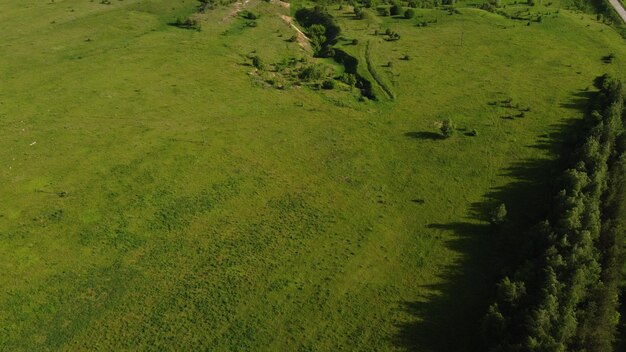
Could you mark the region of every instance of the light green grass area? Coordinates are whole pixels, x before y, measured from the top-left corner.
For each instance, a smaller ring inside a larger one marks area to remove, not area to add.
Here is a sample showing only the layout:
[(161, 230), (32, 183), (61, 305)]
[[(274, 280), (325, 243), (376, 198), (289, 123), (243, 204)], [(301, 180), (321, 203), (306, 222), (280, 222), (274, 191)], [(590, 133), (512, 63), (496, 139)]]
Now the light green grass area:
[[(226, 6), (203, 15), (201, 32), (167, 25), (178, 16), (194, 12), (194, 0), (115, 0), (110, 6), (85, 0), (21, 1), (0, 3), (0, 267), (0, 350), (260, 350), (275, 351), (396, 350), (441, 351), (480, 348), (477, 330), (494, 278), (484, 270), (492, 265), (489, 227), (477, 215), (486, 205), (527, 195), (506, 191), (510, 185), (524, 184), (528, 165), (555, 158), (549, 145), (563, 125), (581, 116), (594, 77), (607, 72), (626, 79), (626, 46), (617, 32), (589, 16), (561, 10), (558, 15), (530, 25), (471, 7), (452, 15), (437, 9), (418, 9), (416, 19), (373, 18), (354, 21), (348, 7), (330, 6), (347, 39), (360, 39), (356, 47), (341, 40), (337, 46), (359, 57), (362, 71), (367, 60), (396, 98), (361, 102), (346, 86), (323, 92), (304, 87), (279, 90), (258, 83), (247, 56), (253, 51), (267, 63), (310, 55), (288, 39), (295, 33), (278, 15), (291, 12), (277, 4), (252, 0), (244, 6), (261, 14), (256, 27), (249, 27)], [(438, 139), (435, 123), (451, 117), (460, 129), (451, 139)], [(490, 103), (507, 99), (531, 110), (522, 118), (512, 116), (519, 112)], [(533, 198), (511, 208), (513, 218), (522, 218), (536, 205)], [(388, 42), (372, 32), (390, 28), (401, 34), (399, 42)], [(613, 52), (617, 59), (606, 65), (601, 57)], [(464, 131), (478, 130), (478, 137), (465, 136)], [(422, 28), (417, 22), (437, 20)]]

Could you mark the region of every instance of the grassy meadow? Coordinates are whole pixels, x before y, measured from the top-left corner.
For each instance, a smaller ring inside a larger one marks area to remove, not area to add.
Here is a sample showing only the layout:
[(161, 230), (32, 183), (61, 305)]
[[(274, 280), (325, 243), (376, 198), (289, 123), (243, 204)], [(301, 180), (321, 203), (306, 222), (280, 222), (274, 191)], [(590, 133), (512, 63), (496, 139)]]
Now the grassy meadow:
[[(104, 350), (328, 351), (347, 350), (482, 351), (478, 329), (498, 273), (500, 249), (493, 247), (493, 234), (483, 215), (494, 205), (506, 202), (513, 222), (523, 223), (543, 208), (541, 191), (554, 172), (551, 168), (561, 142), (568, 139), (567, 126), (583, 116), (594, 78), (606, 72), (626, 79), (626, 47), (618, 32), (589, 15), (541, 5), (531, 11), (550, 12), (538, 23), (510, 19), (461, 3), (457, 15), (438, 9), (417, 9), (413, 19), (372, 16), (356, 21), (348, 5), (328, 7), (343, 30), (337, 47), (359, 58), (359, 72), (373, 80), (372, 70), (393, 96), (391, 100), (377, 84), (378, 101), (359, 101), (357, 92), (342, 85), (331, 91), (299, 87), (278, 90), (260, 81), (248, 57), (252, 51), (268, 64), (292, 57), (310, 57), (310, 52), (288, 40), (296, 32), (279, 17), (311, 3), (294, 2), (289, 10), (277, 3), (254, 0), (238, 5), (261, 15), (251, 28), (227, 6), (199, 15), (201, 31), (178, 28), (167, 23), (196, 11), (193, 0), (114, 0), (108, 5), (86, 0), (25, 0), (0, 3), (0, 338), (1, 351)], [(435, 123), (450, 117), (460, 130), (450, 139), (440, 139)], [(401, 34), (400, 40), (391, 43), (372, 33), (389, 28)], [(500, 102), (509, 100), (528, 110), (523, 116)], [(608, 65), (601, 58), (611, 52), (617, 58)]]

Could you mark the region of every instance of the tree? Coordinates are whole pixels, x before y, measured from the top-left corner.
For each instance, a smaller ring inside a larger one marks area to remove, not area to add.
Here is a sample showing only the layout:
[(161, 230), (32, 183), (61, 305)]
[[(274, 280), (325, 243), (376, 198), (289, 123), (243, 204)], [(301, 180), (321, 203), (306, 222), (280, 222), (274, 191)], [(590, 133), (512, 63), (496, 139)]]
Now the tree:
[(497, 225), (504, 223), (506, 221), (507, 211), (505, 204), (502, 203), (492, 211), (490, 218), (490, 223)]
[(404, 18), (409, 19), (413, 18), (415, 16), (415, 12), (412, 8), (408, 9), (404, 12)]
[(526, 292), (525, 284), (523, 282), (515, 281), (511, 281), (507, 275), (497, 286), (498, 299), (503, 302), (506, 302), (510, 304), (515, 302), (521, 298)]
[(319, 24), (315, 24), (310, 26), (307, 31), (310, 39), (311, 45), (314, 51), (314, 53), (317, 57), (321, 53), (323, 46), (326, 41), (325, 32), (326, 34), (326, 29), (323, 25)]
[(483, 334), (487, 340), (495, 340), (496, 344), (500, 340), (503, 333), (506, 329), (507, 322), (505, 318), (500, 311), (497, 303), (494, 303), (489, 307), (486, 315), (483, 320), (482, 325), (482, 330)]
[(441, 133), (444, 138), (448, 138), (452, 136), (453, 135), (455, 130), (455, 126), (451, 119), (446, 119), (441, 122), (439, 129)]

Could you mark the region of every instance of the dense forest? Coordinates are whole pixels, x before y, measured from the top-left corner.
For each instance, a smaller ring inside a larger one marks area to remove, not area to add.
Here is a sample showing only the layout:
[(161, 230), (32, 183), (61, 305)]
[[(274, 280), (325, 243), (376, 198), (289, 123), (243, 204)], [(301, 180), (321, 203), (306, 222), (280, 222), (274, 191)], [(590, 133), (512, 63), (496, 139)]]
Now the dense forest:
[[(624, 283), (624, 216), (626, 176), (626, 135), (624, 131), (624, 100), (626, 93), (622, 83), (604, 74), (595, 81), (600, 91), (595, 98), (593, 108), (584, 121), (584, 135), (571, 155), (569, 166), (560, 179), (560, 190), (552, 202), (553, 213), (531, 231), (521, 254), (525, 259), (511, 275), (504, 277), (497, 286), (497, 299), (489, 308), (483, 323), (483, 331), (491, 351), (609, 351), (613, 349), (620, 320), (618, 311), (620, 291)], [(517, 242), (514, 238), (508, 240), (512, 243)]]

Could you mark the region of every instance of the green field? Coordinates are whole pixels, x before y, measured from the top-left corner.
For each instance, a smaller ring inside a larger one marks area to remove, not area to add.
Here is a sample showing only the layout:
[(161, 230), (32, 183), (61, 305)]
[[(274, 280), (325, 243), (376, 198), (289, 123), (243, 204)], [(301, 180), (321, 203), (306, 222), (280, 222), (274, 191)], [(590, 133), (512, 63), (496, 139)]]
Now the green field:
[[(507, 202), (513, 223), (532, 219), (543, 205), (534, 182), (554, 174), (550, 167), (571, 122), (582, 117), (594, 78), (606, 72), (626, 79), (626, 46), (618, 32), (589, 15), (538, 5), (532, 11), (553, 12), (539, 23), (514, 20), (460, 3), (458, 15), (439, 9), (417, 9), (414, 20), (379, 16), (355, 21), (349, 6), (330, 8), (345, 36), (336, 46), (360, 59), (359, 71), (374, 81), (371, 70), (393, 95), (391, 100), (377, 84), (378, 101), (359, 101), (357, 92), (341, 85), (330, 91), (300, 87), (278, 90), (260, 81), (246, 57), (253, 51), (268, 64), (292, 57), (311, 57), (289, 38), (295, 33), (280, 17), (308, 4), (295, 2), (289, 10), (277, 3), (252, 0), (239, 6), (261, 14), (256, 27), (247, 27), (229, 5), (200, 15), (201, 32), (167, 25), (177, 17), (195, 12), (195, 0), (117, 0), (108, 5), (86, 0), (4, 1), (0, 7), (0, 351), (79, 350), (158, 350), (321, 351), (354, 350), (481, 351), (478, 325), (491, 298), (493, 282), (499, 279), (498, 258), (489, 225), (481, 215), (494, 204)], [(440, 139), (435, 123), (450, 117), (460, 130), (450, 139)], [(522, 119), (498, 102), (509, 100), (530, 109)], [(401, 34), (401, 40), (390, 43), (372, 32), (389, 28)], [(608, 65), (601, 58), (611, 52), (617, 58)], [(465, 135), (475, 128), (479, 136)], [(415, 24), (431, 20), (425, 28)]]

